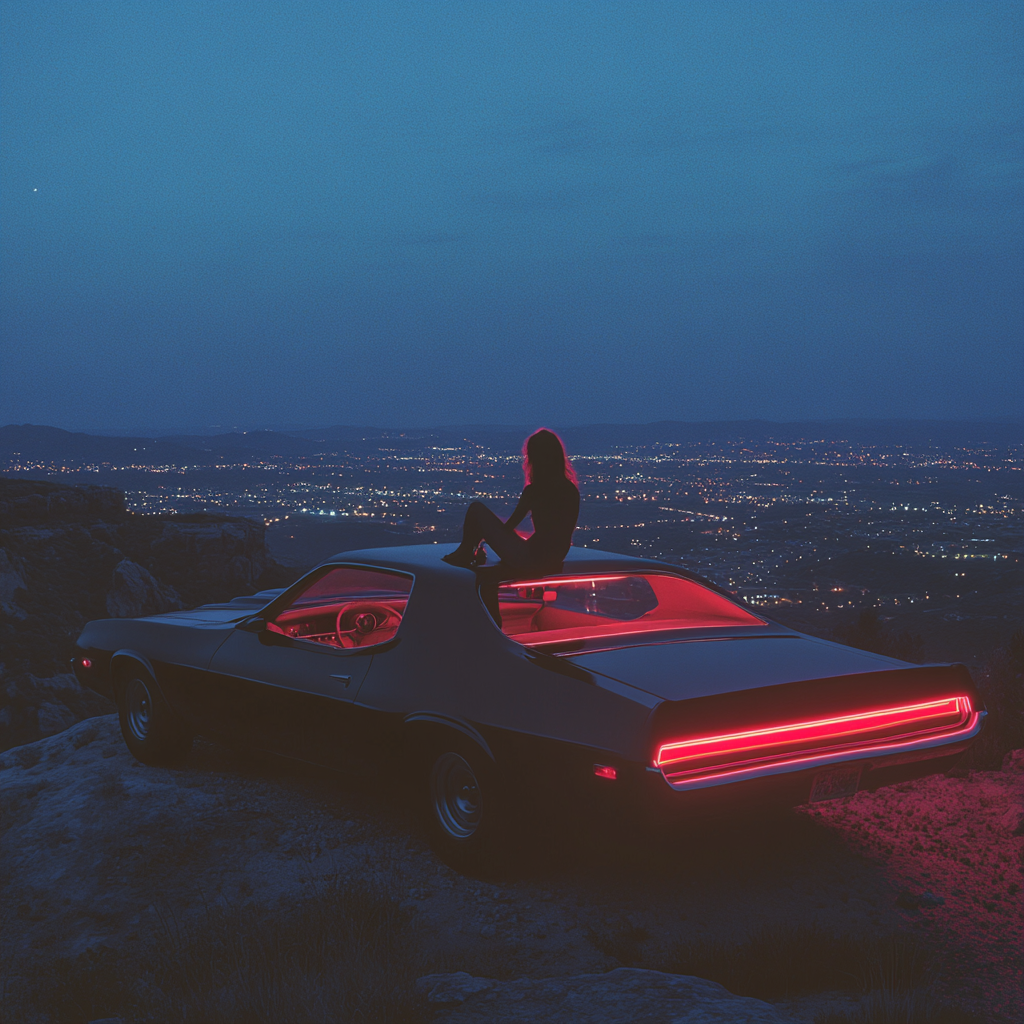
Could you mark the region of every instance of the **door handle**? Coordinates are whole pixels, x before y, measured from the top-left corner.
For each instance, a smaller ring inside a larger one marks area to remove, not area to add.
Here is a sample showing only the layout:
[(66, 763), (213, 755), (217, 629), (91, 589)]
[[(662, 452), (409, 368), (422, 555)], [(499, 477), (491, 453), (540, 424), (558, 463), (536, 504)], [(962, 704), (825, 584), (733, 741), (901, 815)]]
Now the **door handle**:
[(330, 678), (338, 680), (344, 683), (346, 687), (350, 684), (351, 680), (351, 675), (337, 674), (331, 674)]

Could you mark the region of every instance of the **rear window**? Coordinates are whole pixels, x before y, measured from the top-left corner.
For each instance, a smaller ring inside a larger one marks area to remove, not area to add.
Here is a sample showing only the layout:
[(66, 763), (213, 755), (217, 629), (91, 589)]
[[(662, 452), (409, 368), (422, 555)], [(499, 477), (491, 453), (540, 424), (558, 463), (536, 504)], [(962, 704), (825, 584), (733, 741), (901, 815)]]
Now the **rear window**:
[(639, 641), (638, 634), (676, 630), (765, 625), (765, 620), (739, 606), (727, 598), (695, 582), (667, 574), (648, 573), (642, 574), (609, 574), (593, 576), (560, 576), (502, 583), (499, 587), (497, 604), (502, 631), (521, 644), (557, 651), (623, 645)]

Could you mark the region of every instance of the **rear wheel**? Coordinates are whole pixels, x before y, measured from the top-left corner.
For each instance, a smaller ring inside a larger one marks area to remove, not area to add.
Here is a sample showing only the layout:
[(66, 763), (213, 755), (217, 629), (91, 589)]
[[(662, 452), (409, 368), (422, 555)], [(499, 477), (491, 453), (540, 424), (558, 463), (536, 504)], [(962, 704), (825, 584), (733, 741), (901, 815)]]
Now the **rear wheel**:
[(509, 832), (507, 816), (494, 763), (472, 743), (455, 740), (433, 746), (427, 760), (427, 826), (433, 848), (441, 859), (459, 871), (474, 871), (497, 865)]
[(141, 762), (151, 765), (170, 765), (180, 763), (187, 755), (193, 744), (193, 734), (165, 701), (159, 691), (151, 674), (139, 665), (134, 665), (125, 675), (118, 691), (119, 718), (122, 734), (131, 753)]

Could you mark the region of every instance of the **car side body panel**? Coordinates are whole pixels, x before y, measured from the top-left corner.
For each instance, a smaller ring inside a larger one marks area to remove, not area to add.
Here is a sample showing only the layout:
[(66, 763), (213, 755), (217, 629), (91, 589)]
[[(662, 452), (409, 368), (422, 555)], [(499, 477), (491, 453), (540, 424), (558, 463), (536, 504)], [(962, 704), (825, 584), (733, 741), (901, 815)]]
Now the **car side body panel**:
[[(650, 704), (599, 685), (587, 671), (577, 670), (568, 675), (559, 659), (536, 658), (504, 636), (496, 627), (471, 586), (456, 586), (440, 597), (432, 587), (416, 585), (394, 647), (377, 655), (359, 691), (356, 703), (364, 707), (404, 716), (427, 711), (467, 721), (482, 732), (492, 729), (623, 751), (642, 757), (640, 745), (630, 737), (642, 735)], [(450, 642), (454, 623), (458, 623), (459, 642)]]

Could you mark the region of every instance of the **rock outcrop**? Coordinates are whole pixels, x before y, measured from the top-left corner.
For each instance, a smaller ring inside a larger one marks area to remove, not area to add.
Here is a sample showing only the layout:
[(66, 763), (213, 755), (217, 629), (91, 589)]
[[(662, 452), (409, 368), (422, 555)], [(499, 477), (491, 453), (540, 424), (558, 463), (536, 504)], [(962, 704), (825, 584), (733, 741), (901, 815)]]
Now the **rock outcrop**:
[(163, 585), (144, 568), (126, 557), (116, 565), (113, 572), (113, 585), (106, 598), (106, 610), (111, 617), (135, 617), (151, 615), (182, 608), (183, 604), (180, 597), (174, 589)]
[(52, 521), (83, 520), (96, 520), (115, 521), (125, 515), (125, 500), (123, 492), (109, 486), (66, 486), (59, 484), (16, 479), (2, 479), (0, 483), (0, 522), (5, 529), (17, 525), (42, 526)]
[(8, 748), (55, 734), (84, 719), (108, 713), (113, 707), (107, 699), (81, 686), (70, 672), (41, 679), (28, 673), (4, 680), (0, 692), (0, 736)]
[(262, 522), (204, 514), (177, 517), (172, 521), (164, 521), (161, 533), (150, 544), (153, 557), (164, 566), (187, 566), (199, 573), (207, 565), (214, 568), (215, 578), (208, 582), (228, 586), (234, 596), (254, 587), (266, 571), (269, 564)]
[(83, 625), (90, 619), (147, 615), (217, 601), (292, 582), (296, 572), (276, 565), (268, 558), (262, 521), (219, 515), (135, 515), (125, 510), (123, 493), (109, 487), (69, 487), (54, 483), (0, 478), (0, 750), (51, 734), (54, 727), (111, 710), (109, 703), (81, 689), (67, 670), (74, 642)]
[(695, 977), (667, 974), (652, 970), (621, 968), (602, 974), (586, 974), (560, 978), (522, 978), (504, 982), (474, 977), (465, 972), (425, 976), (417, 982), (417, 991), (431, 1003), (447, 1009), (434, 1018), (435, 1024), (628, 1024), (641, 1021), (651, 1024), (784, 1024), (792, 1019), (782, 1015), (773, 1006), (758, 999), (734, 996), (719, 984)]

